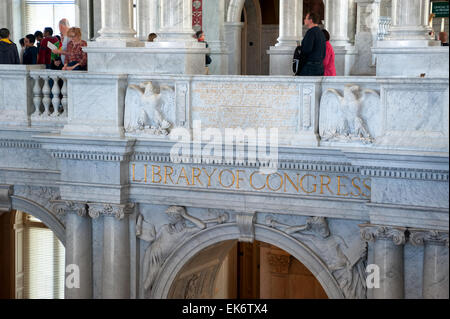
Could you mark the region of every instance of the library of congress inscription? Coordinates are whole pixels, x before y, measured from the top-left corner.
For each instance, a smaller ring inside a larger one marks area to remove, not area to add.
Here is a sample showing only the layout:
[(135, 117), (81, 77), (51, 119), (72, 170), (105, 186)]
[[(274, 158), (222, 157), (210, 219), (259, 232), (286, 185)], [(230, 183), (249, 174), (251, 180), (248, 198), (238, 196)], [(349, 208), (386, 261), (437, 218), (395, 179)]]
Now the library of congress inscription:
[(158, 163), (131, 163), (130, 168), (131, 183), (144, 184), (156, 186), (164, 186), (185, 187), (195, 189), (213, 189), (240, 192), (257, 192), (319, 196), (330, 196), (365, 199), (370, 198), (371, 190), (370, 178), (362, 178), (355, 174), (349, 174), (322, 172), (312, 172), (289, 170), (280, 170), (274, 173), (266, 174), (255, 168), (241, 168), (207, 167), (188, 165), (166, 165)]
[(299, 109), (300, 93), (297, 85), (287, 84), (253, 83), (244, 83), (240, 82), (234, 83), (205, 82), (203, 83), (196, 83), (193, 88), (192, 116), (193, 120), (201, 120), (204, 127), (223, 128), (277, 128), (282, 132), (292, 132), (297, 130), (299, 122)]

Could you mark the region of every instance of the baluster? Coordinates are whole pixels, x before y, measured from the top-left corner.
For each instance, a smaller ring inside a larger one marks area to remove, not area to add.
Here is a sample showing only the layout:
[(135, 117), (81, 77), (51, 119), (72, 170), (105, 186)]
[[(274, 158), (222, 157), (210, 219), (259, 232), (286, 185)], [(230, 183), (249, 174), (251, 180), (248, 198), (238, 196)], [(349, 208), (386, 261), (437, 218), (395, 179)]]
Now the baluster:
[(33, 101), (35, 108), (33, 115), (42, 115), (40, 108), (42, 102), (41, 87), (39, 81), (40, 83), (40, 79), (39, 75), (33, 75), (32, 78), (34, 79), (33, 96)]
[(51, 96), (50, 98), (51, 91), (49, 83), (49, 76), (44, 75), (42, 77), (44, 81), (44, 85), (42, 90), (43, 96), (43, 97), (42, 101), (45, 108), (45, 111), (44, 111), (47, 116), (51, 116), (50, 108), (51, 104)]
[(58, 116), (59, 114), (59, 109), (61, 102), (60, 93), (61, 91), (58, 83), (59, 77), (56, 75), (54, 75), (50, 78), (52, 78), (54, 82), (52, 90), (53, 97), (52, 101), (54, 112), (53, 111), (53, 116)]
[(63, 94), (62, 98), (61, 103), (63, 107), (62, 113), (60, 114), (65, 114), (67, 117), (68, 115), (68, 108), (67, 110), (68, 103), (68, 99), (67, 95), (68, 91), (67, 86), (67, 79), (65, 78), (63, 78), (63, 86), (61, 90), (62, 96)]

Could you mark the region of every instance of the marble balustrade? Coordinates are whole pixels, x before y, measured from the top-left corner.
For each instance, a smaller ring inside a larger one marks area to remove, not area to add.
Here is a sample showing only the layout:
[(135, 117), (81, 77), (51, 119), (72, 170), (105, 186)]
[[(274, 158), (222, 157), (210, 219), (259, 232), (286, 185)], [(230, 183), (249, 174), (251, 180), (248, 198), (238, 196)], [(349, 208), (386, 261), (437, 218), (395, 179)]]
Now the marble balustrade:
[[(119, 75), (76, 72), (59, 72), (43, 70), (20, 71), (13, 68), (0, 74), (0, 83), (5, 83), (7, 89), (0, 97), (0, 125), (5, 126), (23, 125), (27, 126), (42, 125), (53, 126), (58, 129), (64, 127), (64, 134), (107, 136), (124, 136), (124, 114), (127, 108), (125, 98), (130, 92), (130, 86), (151, 82), (157, 88), (167, 88), (165, 99), (165, 116), (173, 127), (193, 128), (194, 121), (201, 121), (203, 128), (217, 128), (222, 131), (229, 127), (240, 127), (244, 129), (278, 127), (281, 145), (349, 147), (361, 146), (377, 149), (396, 149), (430, 151), (448, 151), (448, 78), (409, 78), (357, 77), (317, 78), (283, 77), (197, 76), (173, 76)], [(345, 118), (344, 112), (348, 107), (359, 108), (360, 115), (355, 115), (351, 118)], [(50, 87), (50, 79), (54, 81), (62, 80), (65, 85)], [(10, 85), (11, 76), (20, 79), (21, 85)], [(360, 122), (361, 128), (354, 127), (352, 121)], [(332, 117), (336, 112), (341, 115)]]

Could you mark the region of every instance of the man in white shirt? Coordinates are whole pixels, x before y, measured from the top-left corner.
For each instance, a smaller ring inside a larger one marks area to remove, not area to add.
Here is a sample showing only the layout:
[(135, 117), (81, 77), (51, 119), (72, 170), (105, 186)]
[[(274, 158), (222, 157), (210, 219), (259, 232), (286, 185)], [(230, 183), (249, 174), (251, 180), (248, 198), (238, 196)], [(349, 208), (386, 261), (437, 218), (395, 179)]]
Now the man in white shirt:
[(69, 20), (65, 18), (59, 21), (59, 28), (61, 35), (62, 46), (61, 49), (57, 50), (53, 50), (51, 51), (55, 54), (59, 54), (61, 55), (61, 59), (63, 64), (65, 63), (65, 56), (67, 49), (68, 44), (71, 40), (67, 37), (67, 33), (70, 28)]

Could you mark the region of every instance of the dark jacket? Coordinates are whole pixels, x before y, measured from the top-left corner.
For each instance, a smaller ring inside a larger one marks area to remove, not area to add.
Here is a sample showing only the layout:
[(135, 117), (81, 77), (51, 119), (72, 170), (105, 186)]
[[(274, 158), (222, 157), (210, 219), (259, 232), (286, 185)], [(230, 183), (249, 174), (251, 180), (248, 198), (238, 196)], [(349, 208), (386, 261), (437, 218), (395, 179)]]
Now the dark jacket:
[(17, 46), (13, 43), (10, 44), (3, 41), (0, 41), (0, 64), (20, 64), (19, 54), (18, 53)]
[(323, 62), (326, 55), (326, 41), (325, 37), (323, 33), (319, 27), (313, 27), (307, 31), (304, 38), (302, 42), (301, 48), (302, 54), (306, 59), (306, 63), (311, 62)]
[(26, 48), (26, 49), (23, 56), (23, 64), (28, 65), (32, 65), (37, 64), (38, 48), (33, 46), (34, 47), (30, 47)]

